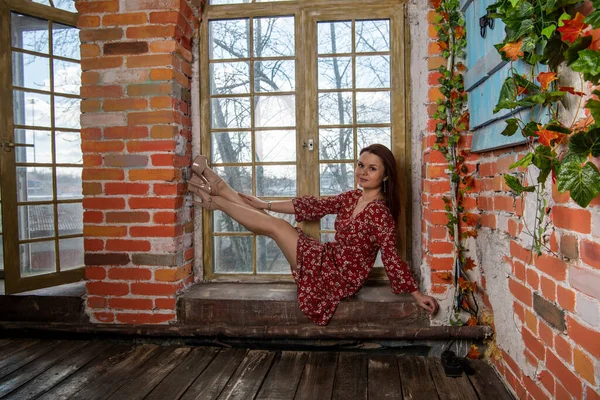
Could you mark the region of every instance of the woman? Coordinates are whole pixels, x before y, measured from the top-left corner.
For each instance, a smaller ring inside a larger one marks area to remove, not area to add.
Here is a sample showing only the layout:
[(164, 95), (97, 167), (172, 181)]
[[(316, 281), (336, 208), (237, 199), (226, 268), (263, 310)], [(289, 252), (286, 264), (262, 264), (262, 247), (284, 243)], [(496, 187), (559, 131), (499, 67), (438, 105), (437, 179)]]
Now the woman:
[[(281, 201), (265, 201), (235, 191), (221, 179), (207, 165), (206, 157), (198, 156), (192, 166), (194, 177), (189, 181), (188, 190), (198, 195), (201, 200), (195, 203), (209, 210), (221, 210), (252, 232), (270, 237), (278, 244), (291, 267), (292, 273), (298, 287), (298, 299), (301, 310), (317, 325), (327, 325), (340, 301), (353, 295), (363, 286), (380, 250), (383, 263), (394, 293), (410, 292), (420, 306), (433, 315), (438, 311), (438, 304), (434, 298), (420, 293), (409, 266), (397, 255), (395, 222), (399, 214), (399, 193), (395, 159), (391, 151), (382, 145), (374, 144), (361, 150), (355, 173), (358, 184), (362, 189), (352, 190), (333, 197), (320, 199), (310, 196)], [(303, 233), (301, 229), (292, 227), (287, 221), (270, 215), (263, 210), (295, 215), (298, 222), (305, 220), (317, 220), (328, 214), (337, 214), (335, 225), (335, 242), (321, 243)]]

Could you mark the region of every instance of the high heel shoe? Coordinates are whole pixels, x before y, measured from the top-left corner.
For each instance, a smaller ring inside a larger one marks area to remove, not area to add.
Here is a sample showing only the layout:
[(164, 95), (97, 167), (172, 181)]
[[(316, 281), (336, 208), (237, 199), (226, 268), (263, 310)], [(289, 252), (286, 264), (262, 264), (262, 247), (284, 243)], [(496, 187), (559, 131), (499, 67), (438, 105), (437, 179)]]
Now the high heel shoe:
[(200, 200), (198, 201), (190, 199), (188, 201), (195, 205), (199, 206), (210, 211), (215, 210), (215, 205), (213, 201), (213, 197), (211, 196), (203, 190), (199, 190), (192, 184), (188, 183), (188, 191), (199, 196)]
[(208, 166), (208, 164), (207, 157), (203, 155), (198, 155), (193, 161), (191, 166), (192, 170), (196, 175), (201, 176), (204, 171)]
[[(200, 178), (200, 179), (204, 180), (202, 189), (208, 192), (210, 195), (217, 196), (219, 195), (219, 184), (221, 183), (222, 179), (211, 170), (208, 166), (207, 158), (203, 155), (198, 155), (194, 160), (192, 164), (192, 168), (193, 174)], [(207, 174), (215, 179), (210, 179), (205, 175)], [(201, 183), (196, 180), (196, 183), (200, 185)]]
[(205, 177), (201, 175), (199, 176), (195, 174), (193, 174), (191, 178), (187, 180), (188, 186), (188, 191), (195, 192), (196, 191), (190, 190), (190, 186), (194, 188), (200, 189), (204, 191), (206, 193), (210, 195), (212, 194), (210, 190), (210, 186), (207, 181)]

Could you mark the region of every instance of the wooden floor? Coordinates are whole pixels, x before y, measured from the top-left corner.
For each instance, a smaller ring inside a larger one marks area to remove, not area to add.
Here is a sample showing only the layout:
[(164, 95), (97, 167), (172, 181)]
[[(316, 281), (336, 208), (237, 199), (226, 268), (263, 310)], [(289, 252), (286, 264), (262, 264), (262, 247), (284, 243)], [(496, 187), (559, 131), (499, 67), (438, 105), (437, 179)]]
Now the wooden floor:
[(85, 341), (68, 340), (0, 339), (0, 398), (5, 399), (135, 399), (270, 399), (341, 399), (345, 400), (364, 399), (512, 399), (491, 368), (481, 360), (473, 364), (476, 371), (474, 375), (451, 379), (445, 376), (439, 359), (402, 355), (391, 353), (251, 350), (242, 348), (175, 346), (113, 342), (103, 340)]

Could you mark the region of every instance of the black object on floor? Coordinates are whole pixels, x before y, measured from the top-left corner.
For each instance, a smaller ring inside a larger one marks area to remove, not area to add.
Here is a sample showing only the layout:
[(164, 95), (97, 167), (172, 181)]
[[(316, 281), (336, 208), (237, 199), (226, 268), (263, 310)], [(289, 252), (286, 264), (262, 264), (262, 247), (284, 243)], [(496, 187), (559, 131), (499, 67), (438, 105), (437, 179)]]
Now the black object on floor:
[(454, 352), (449, 350), (445, 350), (441, 355), (441, 359), (444, 370), (446, 376), (451, 377), (458, 377), (462, 376), (463, 370), (461, 364), (461, 359), (457, 358)]

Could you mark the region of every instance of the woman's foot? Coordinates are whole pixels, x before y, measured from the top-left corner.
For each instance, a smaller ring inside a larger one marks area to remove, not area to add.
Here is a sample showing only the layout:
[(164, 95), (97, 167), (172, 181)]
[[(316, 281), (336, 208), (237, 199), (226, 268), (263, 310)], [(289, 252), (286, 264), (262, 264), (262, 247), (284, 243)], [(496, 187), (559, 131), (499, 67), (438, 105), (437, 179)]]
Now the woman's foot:
[(210, 186), (207, 181), (202, 175), (198, 176), (199, 175), (192, 174), (192, 177), (187, 181), (188, 185), (188, 191), (192, 192), (196, 192), (192, 189), (199, 189), (210, 195), (212, 194), (210, 188)]
[(215, 210), (215, 204), (213, 201), (213, 197), (211, 196), (204, 190), (199, 189), (189, 182), (188, 183), (188, 191), (192, 193), (197, 195), (200, 199), (198, 201), (194, 200), (188, 200), (192, 203), (206, 209), (210, 211)]
[(202, 176), (202, 175), (204, 171), (208, 166), (208, 164), (207, 157), (203, 155), (199, 155), (194, 159), (191, 167), (193, 172), (198, 176)]
[[(203, 184), (206, 186), (202, 189), (213, 195), (219, 195), (219, 184), (223, 181), (208, 165), (207, 157), (203, 155), (198, 155), (194, 160), (192, 164), (192, 169), (193, 173), (199, 178), (204, 180)], [(200, 184), (200, 182), (196, 179), (196, 183)]]

